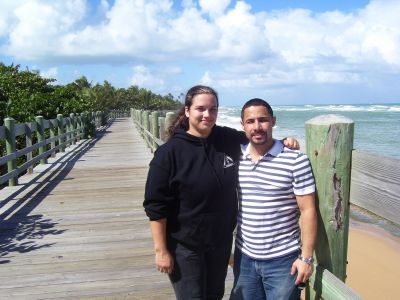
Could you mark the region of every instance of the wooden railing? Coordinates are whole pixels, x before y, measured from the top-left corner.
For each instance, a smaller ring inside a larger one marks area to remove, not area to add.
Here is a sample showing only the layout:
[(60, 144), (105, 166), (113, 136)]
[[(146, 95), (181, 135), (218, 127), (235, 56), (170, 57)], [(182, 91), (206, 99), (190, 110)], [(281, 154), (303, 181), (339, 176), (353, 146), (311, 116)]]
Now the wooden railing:
[(373, 213), (375, 215), (394, 224), (394, 226), (400, 226), (400, 159), (358, 151), (353, 151), (352, 158), (351, 188), (350, 199), (351, 204)]
[[(312, 164), (316, 179), (319, 216), (318, 230), (319, 234), (316, 252), (316, 271), (311, 277), (306, 299), (318, 297), (325, 299), (361, 299), (361, 297), (344, 283), (346, 276), (348, 233), (350, 204), (357, 206), (368, 212), (390, 221), (400, 228), (400, 203), (399, 199), (400, 191), (400, 159), (374, 155), (353, 149), (354, 122), (341, 116), (331, 115), (316, 118), (306, 123), (307, 141), (307, 153)], [(131, 109), (131, 118), (153, 152), (166, 141), (166, 129), (170, 126), (175, 114), (171, 112), (164, 113), (135, 110)]]
[(151, 112), (131, 109), (131, 115), (132, 121), (137, 127), (140, 133), (152, 151), (154, 151), (166, 141), (167, 137), (167, 131), (173, 120), (175, 116), (175, 112), (161, 112), (155, 111)]
[[(130, 111), (111, 111), (107, 113), (101, 112), (87, 113), (83, 113), (79, 115), (72, 114), (68, 117), (59, 114), (56, 119), (47, 120), (40, 116), (36, 117), (35, 122), (23, 123), (18, 123), (12, 118), (4, 118), (4, 126), (0, 126), (0, 149), (5, 145), (5, 155), (0, 157), (0, 170), (4, 170), (0, 175), (0, 186), (4, 185), (8, 180), (8, 186), (13, 186), (18, 185), (18, 176), (26, 172), (32, 173), (34, 166), (39, 163), (44, 164), (47, 162), (47, 158), (54, 156), (58, 152), (64, 152), (65, 148), (76, 143), (80, 140), (95, 137), (97, 129), (104, 125), (111, 119), (118, 117), (127, 117)], [(23, 148), (18, 144), (23, 144)], [(0, 151), (1, 156), (4, 151)], [(22, 162), (18, 165), (18, 161)]]

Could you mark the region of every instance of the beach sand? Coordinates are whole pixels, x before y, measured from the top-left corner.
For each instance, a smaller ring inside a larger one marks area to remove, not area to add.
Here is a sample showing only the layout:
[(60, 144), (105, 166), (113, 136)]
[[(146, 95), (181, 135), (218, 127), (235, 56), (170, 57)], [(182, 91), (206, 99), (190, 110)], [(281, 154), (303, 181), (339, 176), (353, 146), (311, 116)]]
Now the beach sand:
[(346, 284), (350, 287), (365, 299), (400, 299), (398, 287), (400, 276), (400, 238), (393, 235), (376, 226), (363, 223), (351, 222), (350, 226), (349, 239), (347, 277)]

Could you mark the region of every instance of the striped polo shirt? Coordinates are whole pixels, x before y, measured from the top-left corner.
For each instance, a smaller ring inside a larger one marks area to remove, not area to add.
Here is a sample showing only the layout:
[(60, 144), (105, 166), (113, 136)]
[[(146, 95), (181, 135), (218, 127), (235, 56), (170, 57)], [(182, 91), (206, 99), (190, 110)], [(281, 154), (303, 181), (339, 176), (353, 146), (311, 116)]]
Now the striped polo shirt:
[(249, 145), (242, 145), (242, 156), (239, 167), (239, 209), (236, 239), (236, 246), (245, 254), (255, 259), (265, 260), (284, 256), (299, 250), (300, 246), (299, 210), (295, 195), (305, 195), (315, 192), (315, 185), (310, 163), (307, 156), (297, 150), (291, 150), (285, 147), (281, 141), (275, 140), (270, 150), (256, 163), (252, 162), (249, 152)]

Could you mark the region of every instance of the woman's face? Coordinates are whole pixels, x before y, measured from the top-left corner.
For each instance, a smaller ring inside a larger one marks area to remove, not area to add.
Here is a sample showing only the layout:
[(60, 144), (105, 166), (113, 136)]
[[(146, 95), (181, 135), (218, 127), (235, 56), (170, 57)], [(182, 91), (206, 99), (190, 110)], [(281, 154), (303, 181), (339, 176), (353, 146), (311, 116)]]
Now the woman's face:
[(189, 126), (188, 133), (199, 137), (206, 138), (210, 134), (211, 130), (216, 123), (218, 110), (217, 100), (214, 95), (210, 94), (201, 94), (193, 96), (191, 108), (185, 106), (185, 114), (189, 120)]

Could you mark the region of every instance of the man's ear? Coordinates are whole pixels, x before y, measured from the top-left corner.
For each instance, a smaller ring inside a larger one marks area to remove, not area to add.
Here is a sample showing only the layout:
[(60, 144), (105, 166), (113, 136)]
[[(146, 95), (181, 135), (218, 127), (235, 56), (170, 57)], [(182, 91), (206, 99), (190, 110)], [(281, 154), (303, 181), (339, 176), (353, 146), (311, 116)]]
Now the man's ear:
[(276, 124), (276, 117), (274, 116), (272, 120), (273, 128)]
[(244, 127), (243, 120), (240, 120), (240, 124), (242, 125), (242, 129), (244, 130)]

